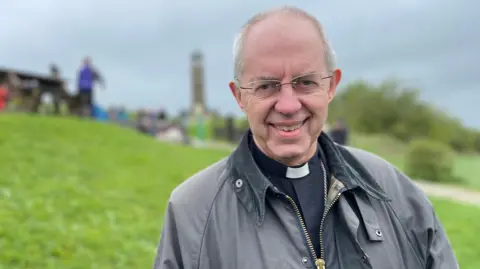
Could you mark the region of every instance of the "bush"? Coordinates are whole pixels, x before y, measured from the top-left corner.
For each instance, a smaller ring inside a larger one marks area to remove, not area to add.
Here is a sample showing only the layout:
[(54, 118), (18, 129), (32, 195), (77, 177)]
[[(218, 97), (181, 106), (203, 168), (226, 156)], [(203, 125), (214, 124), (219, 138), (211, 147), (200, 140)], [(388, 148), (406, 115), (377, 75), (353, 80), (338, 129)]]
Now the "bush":
[(410, 142), (408, 151), (406, 157), (406, 161), (405, 166), (406, 172), (410, 177), (418, 179), (436, 182), (446, 182), (459, 181), (453, 174), (454, 159), (454, 154), (451, 148), (446, 144), (437, 141), (425, 139), (415, 139)]

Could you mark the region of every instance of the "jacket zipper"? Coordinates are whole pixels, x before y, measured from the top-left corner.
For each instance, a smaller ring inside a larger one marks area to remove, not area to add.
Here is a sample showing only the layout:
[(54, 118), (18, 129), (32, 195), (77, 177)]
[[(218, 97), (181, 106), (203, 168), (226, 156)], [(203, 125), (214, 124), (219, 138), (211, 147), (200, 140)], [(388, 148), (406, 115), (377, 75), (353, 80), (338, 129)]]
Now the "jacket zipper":
[(328, 212), (333, 205), (338, 199), (342, 193), (338, 193), (333, 201), (327, 206), (328, 201), (327, 197), (328, 193), (327, 186), (327, 178), (325, 166), (324, 166), (323, 161), (321, 164), (323, 172), (324, 178), (324, 203), (326, 208), (321, 221), (320, 230), (320, 243), (321, 255), (319, 259), (316, 254), (307, 229), (305, 223), (298, 207), (295, 202), (290, 196), (286, 195), (286, 197), (292, 205), (297, 216), (299, 220), (308, 245), (310, 251), (317, 269), (326, 269), (325, 266), (326, 263), (324, 259), (323, 237), (322, 239), (323, 233), (323, 224)]
[(320, 267), (320, 259), (318, 259), (316, 254), (307, 229), (305, 223), (298, 207), (294, 201), (290, 196), (286, 195), (286, 197), (292, 205), (297, 216), (299, 220), (308, 245), (309, 249), (317, 267), (317, 269), (323, 269), (326, 267)]
[[(319, 234), (320, 240), (320, 249), (321, 251), (320, 260), (323, 261), (323, 267), (320, 267), (323, 269), (325, 269), (325, 252), (323, 244), (323, 230), (324, 222), (329, 211), (339, 198), (341, 196), (342, 192), (339, 192), (328, 206), (325, 211), (321, 221), (320, 228), (320, 236)], [(320, 268), (318, 265), (317, 266), (317, 268)]]

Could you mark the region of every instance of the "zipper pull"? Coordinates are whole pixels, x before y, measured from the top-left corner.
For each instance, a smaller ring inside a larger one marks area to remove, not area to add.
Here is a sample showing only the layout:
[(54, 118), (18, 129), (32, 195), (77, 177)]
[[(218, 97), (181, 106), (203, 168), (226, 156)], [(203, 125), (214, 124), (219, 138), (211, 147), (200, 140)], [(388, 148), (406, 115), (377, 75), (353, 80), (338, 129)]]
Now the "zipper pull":
[(325, 261), (322, 259), (318, 259), (315, 262), (316, 267), (317, 265), (317, 269), (325, 269)]

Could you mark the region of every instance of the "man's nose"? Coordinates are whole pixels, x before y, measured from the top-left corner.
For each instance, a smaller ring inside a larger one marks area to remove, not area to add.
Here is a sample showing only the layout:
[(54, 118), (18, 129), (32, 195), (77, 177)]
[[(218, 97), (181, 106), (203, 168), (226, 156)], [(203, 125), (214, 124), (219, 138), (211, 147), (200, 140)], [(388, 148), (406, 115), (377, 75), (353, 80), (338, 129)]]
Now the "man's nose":
[(297, 96), (291, 84), (284, 84), (278, 93), (277, 97), (277, 101), (275, 105), (275, 110), (280, 113), (285, 114), (293, 114), (297, 112), (301, 109), (302, 105)]

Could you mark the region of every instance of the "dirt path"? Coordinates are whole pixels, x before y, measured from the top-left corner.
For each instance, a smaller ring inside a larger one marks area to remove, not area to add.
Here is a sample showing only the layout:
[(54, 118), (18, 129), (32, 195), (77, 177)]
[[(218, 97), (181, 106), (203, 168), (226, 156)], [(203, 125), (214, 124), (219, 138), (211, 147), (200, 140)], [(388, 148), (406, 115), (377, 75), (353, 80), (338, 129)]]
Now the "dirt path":
[(452, 200), (458, 202), (479, 206), (480, 208), (480, 192), (467, 189), (466, 187), (455, 186), (451, 185), (438, 184), (424, 181), (416, 181), (416, 184), (420, 186), (424, 190), (427, 195)]

